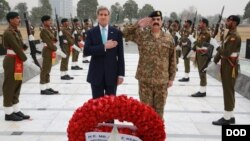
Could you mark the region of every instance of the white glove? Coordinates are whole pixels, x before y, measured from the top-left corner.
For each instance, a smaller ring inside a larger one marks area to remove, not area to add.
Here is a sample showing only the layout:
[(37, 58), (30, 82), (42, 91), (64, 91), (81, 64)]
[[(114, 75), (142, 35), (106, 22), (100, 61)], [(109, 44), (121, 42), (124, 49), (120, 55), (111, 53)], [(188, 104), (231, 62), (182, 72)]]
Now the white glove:
[(82, 34), (86, 32), (84, 28), (82, 31)]
[(210, 40), (210, 44), (214, 46), (216, 48), (218, 48), (220, 46), (216, 39), (215, 38), (211, 38)]
[(61, 49), (57, 49), (55, 53), (63, 58), (66, 58), (66, 54), (61, 51)]
[(24, 62), (24, 66), (27, 67), (33, 68), (31, 69), (34, 70), (36, 72), (40, 72), (40, 68), (35, 64), (33, 62), (30, 58), (26, 58), (28, 59)]
[(190, 40), (192, 44), (197, 40), (192, 36), (194, 35), (189, 35), (188, 39)]
[(177, 44), (176, 50), (181, 50), (181, 47), (178, 45)]
[(59, 33), (59, 36), (62, 36), (63, 34), (61, 30)]
[(33, 35), (29, 35), (28, 40), (29, 38), (29, 42), (30, 41), (36, 40), (35, 39)]
[(190, 58), (194, 53), (194, 51), (192, 50), (187, 54), (187, 58)]
[(85, 42), (81, 40), (80, 43), (81, 44), (84, 46)]
[(218, 64), (216, 64), (213, 62), (212, 62), (207, 66), (208, 67), (204, 69), (204, 72), (217, 65)]
[(182, 36), (178, 33), (180, 32), (177, 32), (176, 35), (179, 40), (181, 37)]
[(201, 47), (202, 50), (207, 50), (207, 47), (203, 47), (205, 46)]
[(72, 48), (79, 52), (82, 50), (79, 48), (79, 47), (74, 44), (72, 47), (74, 47)]

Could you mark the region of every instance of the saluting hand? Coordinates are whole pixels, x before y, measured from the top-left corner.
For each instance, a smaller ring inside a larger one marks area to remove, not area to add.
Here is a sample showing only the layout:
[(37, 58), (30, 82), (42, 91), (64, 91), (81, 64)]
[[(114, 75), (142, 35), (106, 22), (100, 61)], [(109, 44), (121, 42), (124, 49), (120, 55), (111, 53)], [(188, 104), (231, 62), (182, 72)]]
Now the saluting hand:
[(143, 28), (149, 26), (152, 21), (152, 18), (148, 17), (144, 18), (143, 18), (139, 20), (137, 24), (141, 27)]

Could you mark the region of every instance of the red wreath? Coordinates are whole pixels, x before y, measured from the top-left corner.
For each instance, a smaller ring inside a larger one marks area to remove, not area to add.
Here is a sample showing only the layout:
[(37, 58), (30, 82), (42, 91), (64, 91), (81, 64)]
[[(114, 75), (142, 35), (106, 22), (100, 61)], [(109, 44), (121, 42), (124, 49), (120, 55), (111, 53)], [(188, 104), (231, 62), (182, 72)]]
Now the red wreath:
[(82, 106), (77, 109), (70, 120), (67, 130), (68, 136), (69, 141), (85, 141), (85, 133), (88, 132), (94, 131), (99, 123), (112, 120), (117, 119), (122, 122), (125, 121), (133, 123), (137, 128), (135, 135), (144, 141), (165, 141), (166, 135), (164, 128), (164, 122), (156, 112), (149, 106), (142, 103), (137, 100), (128, 97), (124, 95), (120, 96), (105, 96), (101, 98), (97, 99), (91, 99)]

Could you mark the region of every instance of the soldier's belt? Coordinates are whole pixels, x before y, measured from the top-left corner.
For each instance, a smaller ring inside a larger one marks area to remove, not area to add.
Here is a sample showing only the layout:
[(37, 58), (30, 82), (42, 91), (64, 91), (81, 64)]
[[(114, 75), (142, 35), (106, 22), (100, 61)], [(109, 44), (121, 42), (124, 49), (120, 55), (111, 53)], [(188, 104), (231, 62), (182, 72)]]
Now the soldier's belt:
[(206, 49), (196, 49), (196, 53), (207, 53), (209, 51)]
[(11, 49), (7, 49), (7, 55), (12, 56), (17, 54), (12, 50)]
[(188, 43), (189, 42), (182, 42), (182, 46), (186, 46)]

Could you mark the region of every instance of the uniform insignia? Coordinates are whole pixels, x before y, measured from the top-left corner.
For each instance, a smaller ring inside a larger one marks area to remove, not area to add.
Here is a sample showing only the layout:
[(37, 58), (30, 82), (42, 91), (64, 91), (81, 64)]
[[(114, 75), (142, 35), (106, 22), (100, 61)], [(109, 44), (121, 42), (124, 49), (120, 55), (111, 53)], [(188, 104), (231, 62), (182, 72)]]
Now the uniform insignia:
[(157, 15), (161, 16), (160, 15), (160, 12), (158, 10)]

